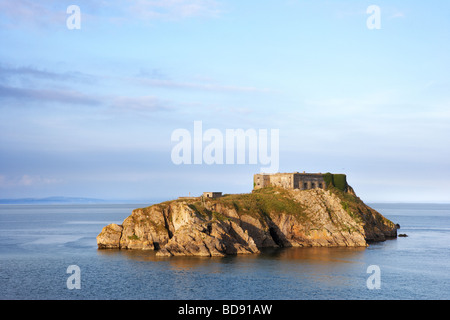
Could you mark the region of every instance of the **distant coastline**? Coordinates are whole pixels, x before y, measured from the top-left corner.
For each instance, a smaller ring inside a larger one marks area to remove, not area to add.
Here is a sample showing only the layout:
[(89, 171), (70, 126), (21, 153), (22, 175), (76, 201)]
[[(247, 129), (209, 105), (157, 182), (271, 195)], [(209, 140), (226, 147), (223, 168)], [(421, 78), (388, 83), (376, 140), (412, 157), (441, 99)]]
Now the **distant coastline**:
[(149, 200), (150, 199), (142, 200), (109, 200), (93, 198), (76, 197), (72, 197), (52, 196), (53, 197), (37, 198), (28, 198), (6, 199), (0, 199), (0, 204), (10, 205), (14, 204), (31, 205), (39, 205), (62, 204), (127, 204), (150, 203), (155, 203), (159, 202), (159, 199), (155, 199)]

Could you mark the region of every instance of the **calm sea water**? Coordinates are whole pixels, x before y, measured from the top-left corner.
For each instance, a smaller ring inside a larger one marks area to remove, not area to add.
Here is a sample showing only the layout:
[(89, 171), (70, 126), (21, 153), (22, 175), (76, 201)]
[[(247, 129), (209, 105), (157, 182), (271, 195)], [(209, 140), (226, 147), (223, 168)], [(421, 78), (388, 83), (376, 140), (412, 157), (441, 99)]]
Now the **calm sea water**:
[[(450, 299), (450, 205), (432, 204), (371, 204), (371, 206), (396, 223), (401, 225), (400, 233), (406, 233), (409, 237), (373, 244), (367, 248), (291, 248), (267, 250), (258, 255), (217, 258), (183, 257), (161, 258), (150, 252), (107, 250), (97, 250), (96, 237), (103, 227), (110, 223), (120, 223), (130, 214), (132, 209), (145, 206), (141, 204), (116, 205), (0, 205), (0, 299), (215, 299), (286, 299)], [(366, 271), (371, 264), (380, 267), (380, 289), (369, 290), (366, 280), (372, 275)], [(71, 264), (80, 267), (80, 289), (67, 289), (67, 279), (72, 275), (66, 271)]]

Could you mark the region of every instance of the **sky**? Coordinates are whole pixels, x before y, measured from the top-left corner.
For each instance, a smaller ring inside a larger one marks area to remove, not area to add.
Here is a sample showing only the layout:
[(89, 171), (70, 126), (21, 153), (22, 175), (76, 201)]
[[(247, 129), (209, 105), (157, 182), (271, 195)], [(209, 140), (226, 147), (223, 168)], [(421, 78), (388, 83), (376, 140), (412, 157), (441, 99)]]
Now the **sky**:
[[(202, 130), (226, 135), (227, 130), (254, 130), (262, 141), (261, 130), (279, 133), (277, 157), (279, 172), (321, 172), (346, 173), (348, 182), (362, 200), (368, 202), (450, 202), (450, 153), (448, 140), (450, 136), (450, 3), (446, 1), (418, 1), (228, 0), (120, 0), (102, 1), (0, 0), (0, 198), (14, 198), (60, 196), (136, 200), (168, 199), (210, 191), (233, 193), (251, 192), (254, 175), (264, 167), (262, 161), (237, 163), (176, 163), (172, 155), (177, 142), (172, 135), (180, 129), (190, 133), (194, 145), (195, 124), (201, 123)], [(200, 147), (203, 152), (210, 143), (200, 134)], [(79, 6), (79, 16), (67, 8), (72, 5)], [(380, 10), (378, 15), (367, 9), (374, 5)], [(372, 21), (380, 22), (377, 28), (370, 27)]]

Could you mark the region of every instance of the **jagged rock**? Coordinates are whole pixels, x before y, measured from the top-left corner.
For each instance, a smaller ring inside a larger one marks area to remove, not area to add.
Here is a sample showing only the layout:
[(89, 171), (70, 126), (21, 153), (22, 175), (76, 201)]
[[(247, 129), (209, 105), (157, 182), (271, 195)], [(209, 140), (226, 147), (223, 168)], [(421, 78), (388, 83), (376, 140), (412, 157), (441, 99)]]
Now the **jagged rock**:
[(165, 255), (163, 256), (176, 255), (223, 256), (229, 254), (237, 254), (258, 253), (259, 251), (252, 238), (247, 235), (237, 224), (231, 221), (224, 222), (220, 221), (215, 221), (205, 224), (192, 224), (181, 227), (157, 255)]
[(119, 243), (122, 236), (122, 232), (123, 228), (121, 225), (113, 224), (109, 224), (102, 229), (101, 233), (97, 236), (97, 240), (98, 246), (101, 249), (106, 249), (117, 248)]
[(193, 255), (204, 256), (222, 256), (232, 254), (251, 254), (259, 252), (259, 248), (268, 247), (311, 246), (366, 246), (369, 241), (380, 241), (397, 236), (397, 226), (379, 213), (366, 205), (355, 195), (351, 186), (348, 192), (333, 189), (289, 190), (270, 187), (261, 189), (250, 194), (229, 195), (216, 199), (202, 200), (198, 198), (168, 201), (145, 208), (135, 209), (129, 217), (125, 219), (121, 226), (113, 224), (106, 226), (97, 238), (98, 248), (103, 249), (108, 248), (127, 249), (158, 250), (157, 255), (162, 256)]

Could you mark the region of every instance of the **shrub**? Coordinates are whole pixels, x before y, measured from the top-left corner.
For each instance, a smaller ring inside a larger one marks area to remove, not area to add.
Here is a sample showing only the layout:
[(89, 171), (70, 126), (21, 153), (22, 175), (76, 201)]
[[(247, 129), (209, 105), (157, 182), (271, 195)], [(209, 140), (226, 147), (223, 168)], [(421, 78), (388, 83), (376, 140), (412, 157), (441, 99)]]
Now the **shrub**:
[(135, 234), (131, 235), (133, 236), (128, 236), (128, 239), (131, 240), (139, 240), (139, 237)]

